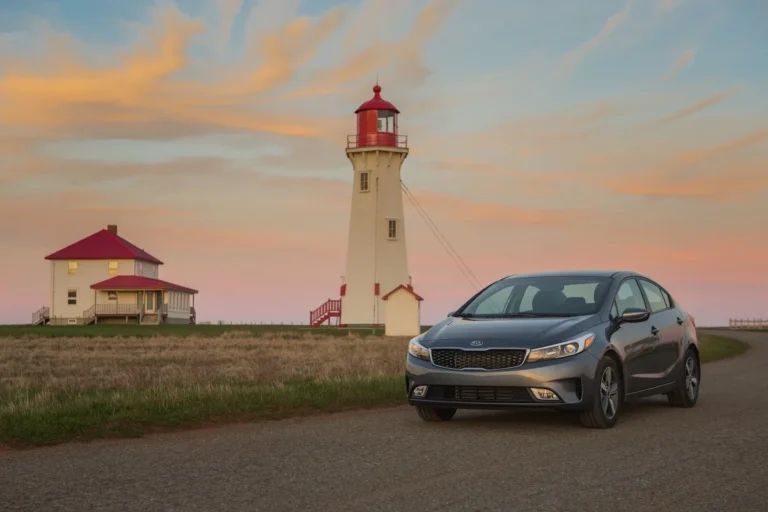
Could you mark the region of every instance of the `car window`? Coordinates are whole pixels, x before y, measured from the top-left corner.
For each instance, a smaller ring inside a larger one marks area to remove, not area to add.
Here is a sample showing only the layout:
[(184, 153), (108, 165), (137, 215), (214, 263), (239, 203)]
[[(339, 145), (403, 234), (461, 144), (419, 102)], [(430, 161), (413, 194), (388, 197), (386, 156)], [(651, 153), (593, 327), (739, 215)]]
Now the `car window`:
[(514, 290), (514, 286), (506, 286), (484, 298), (476, 306), (472, 312), (473, 314), (484, 315), (491, 315), (504, 314), (506, 306), (511, 294)]
[(640, 280), (642, 286), (648, 300), (650, 306), (651, 312), (657, 312), (666, 309), (667, 305), (659, 287), (648, 281), (644, 280)]
[(527, 316), (578, 316), (596, 314), (605, 300), (607, 291), (613, 281), (611, 277), (603, 276), (569, 276), (550, 275), (546, 276), (512, 276), (495, 282), (457, 311), (458, 316), (465, 315), (483, 316), (514, 315), (523, 313)]
[(563, 292), (567, 298), (583, 298), (587, 304), (594, 304), (595, 300), (595, 291), (599, 283), (592, 282), (588, 283), (570, 284), (563, 287)]
[(611, 310), (610, 311), (610, 315), (611, 319), (614, 319), (618, 317), (618, 308), (616, 303), (615, 300), (612, 304)]
[(536, 295), (539, 291), (538, 287), (532, 286), (527, 286), (523, 295), (519, 308), (519, 312), (529, 312), (533, 310), (533, 300)]
[(668, 292), (667, 292), (663, 289), (661, 289), (661, 293), (665, 301), (666, 307), (668, 308), (672, 306), (672, 301), (671, 297)]
[(645, 304), (639, 287), (635, 279), (630, 279), (623, 282), (616, 294), (616, 303), (620, 314), (622, 314), (629, 308), (636, 308), (645, 309)]

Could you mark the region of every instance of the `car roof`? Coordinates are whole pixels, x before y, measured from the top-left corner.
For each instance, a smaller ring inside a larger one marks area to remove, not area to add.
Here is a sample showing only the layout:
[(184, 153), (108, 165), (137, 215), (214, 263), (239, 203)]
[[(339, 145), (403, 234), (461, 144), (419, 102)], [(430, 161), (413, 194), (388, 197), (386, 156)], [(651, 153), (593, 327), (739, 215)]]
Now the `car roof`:
[(506, 278), (533, 277), (607, 277), (622, 278), (628, 276), (637, 276), (644, 277), (635, 272), (623, 270), (596, 270), (572, 270), (550, 271), (523, 273), (506, 276)]

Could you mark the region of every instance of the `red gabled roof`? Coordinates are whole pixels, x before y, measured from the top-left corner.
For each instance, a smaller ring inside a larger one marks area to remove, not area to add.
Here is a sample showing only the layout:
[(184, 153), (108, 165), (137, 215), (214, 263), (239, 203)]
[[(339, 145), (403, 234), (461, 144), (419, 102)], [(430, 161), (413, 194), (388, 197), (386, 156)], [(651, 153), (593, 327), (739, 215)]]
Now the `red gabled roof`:
[(163, 262), (119, 236), (110, 232), (106, 228), (95, 233), (45, 257), (48, 260), (102, 259), (135, 259), (163, 265)]
[(425, 300), (423, 298), (414, 292), (412, 286), (408, 285), (408, 286), (401, 284), (383, 296), (381, 300), (387, 300), (392, 294), (401, 289), (405, 290), (411, 294), (419, 301)]
[(144, 289), (155, 290), (159, 289), (163, 290), (178, 291), (190, 293), (194, 294), (199, 292), (193, 289), (164, 281), (141, 276), (129, 275), (120, 275), (91, 285), (91, 289), (102, 290), (124, 290), (131, 289), (135, 290)]

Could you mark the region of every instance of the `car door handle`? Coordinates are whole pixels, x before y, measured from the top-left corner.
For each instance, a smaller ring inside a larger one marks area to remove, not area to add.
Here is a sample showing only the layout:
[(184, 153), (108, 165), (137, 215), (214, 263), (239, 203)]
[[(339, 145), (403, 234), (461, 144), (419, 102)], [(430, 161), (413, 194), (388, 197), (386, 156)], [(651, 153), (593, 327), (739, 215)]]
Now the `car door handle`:
[(657, 335), (659, 333), (659, 329), (654, 326), (652, 326), (651, 329), (651, 334), (653, 335)]
[(683, 324), (683, 320), (679, 317), (677, 317), (677, 321), (676, 319), (678, 325), (682, 325)]

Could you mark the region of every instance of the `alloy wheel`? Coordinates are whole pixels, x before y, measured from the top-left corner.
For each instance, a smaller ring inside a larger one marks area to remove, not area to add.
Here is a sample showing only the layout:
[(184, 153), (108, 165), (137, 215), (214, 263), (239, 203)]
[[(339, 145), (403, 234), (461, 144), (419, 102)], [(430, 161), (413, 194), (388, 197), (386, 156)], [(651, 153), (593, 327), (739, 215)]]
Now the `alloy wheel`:
[(689, 356), (686, 361), (685, 366), (685, 385), (686, 393), (689, 399), (693, 401), (696, 397), (698, 392), (698, 377), (695, 359), (691, 356)]
[(600, 393), (602, 409), (603, 413), (608, 420), (611, 420), (616, 414), (618, 406), (618, 393), (619, 385), (617, 377), (613, 369), (608, 365), (604, 370), (601, 379)]

